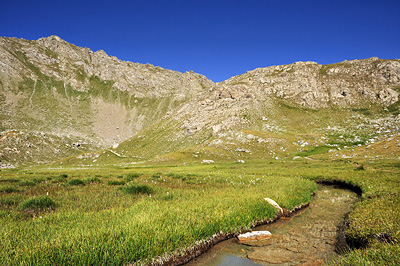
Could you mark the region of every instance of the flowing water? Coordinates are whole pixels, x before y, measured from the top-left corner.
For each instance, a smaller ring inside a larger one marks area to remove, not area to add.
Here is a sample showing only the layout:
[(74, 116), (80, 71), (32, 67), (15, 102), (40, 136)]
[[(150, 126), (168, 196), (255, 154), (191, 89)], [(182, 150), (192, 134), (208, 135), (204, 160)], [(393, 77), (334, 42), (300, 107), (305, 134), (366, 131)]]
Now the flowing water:
[(310, 206), (298, 212), (294, 215), (288, 218), (282, 218), (275, 222), (255, 228), (254, 231), (259, 230), (266, 230), (271, 232), (272, 236), (264, 240), (241, 243), (235, 238), (224, 241), (216, 245), (211, 249), (197, 258), (187, 264), (187, 266), (239, 266), (262, 265), (282, 265), (286, 266), (299, 265), (322, 265), (324, 261), (328, 261), (338, 255), (335, 251), (344, 243), (343, 235), (340, 226), (344, 219), (345, 215), (351, 211), (352, 206), (357, 200), (357, 195), (353, 192), (331, 186), (327, 186), (319, 185), (318, 191), (316, 197), (310, 202)]

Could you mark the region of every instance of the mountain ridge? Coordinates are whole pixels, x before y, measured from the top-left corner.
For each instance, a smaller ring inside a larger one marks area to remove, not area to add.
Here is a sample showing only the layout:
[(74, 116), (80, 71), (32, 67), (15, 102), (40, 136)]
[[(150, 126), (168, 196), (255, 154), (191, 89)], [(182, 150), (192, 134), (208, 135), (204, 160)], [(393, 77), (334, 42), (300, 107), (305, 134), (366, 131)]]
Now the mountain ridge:
[[(131, 63), (108, 55), (102, 50), (94, 52), (88, 48), (77, 47), (54, 35), (34, 41), (12, 38), (0, 37), (0, 97), (1, 115), (0, 131), (42, 132), (61, 137), (66, 136), (90, 145), (93, 150), (114, 146), (119, 155), (127, 152), (122, 143), (135, 143), (135, 148), (147, 154), (144, 158), (150, 158), (156, 154), (163, 154), (207, 142), (221, 134), (233, 134), (242, 130), (283, 130), (285, 123), (292, 129), (292, 122), (304, 113), (329, 108), (347, 108), (358, 110), (380, 109), (376, 114), (390, 108), (389, 116), (398, 111), (398, 98), (400, 90), (400, 59), (386, 60), (375, 58), (347, 61), (329, 65), (321, 65), (314, 62), (296, 62), (292, 64), (255, 69), (221, 82), (215, 83), (204, 76), (190, 71), (182, 73), (147, 64)], [(150, 139), (157, 135), (153, 142), (158, 153), (145, 152), (139, 140), (143, 132)], [(281, 118), (290, 108), (298, 110), (285, 122)], [(63, 158), (70, 153), (66, 152), (61, 156), (43, 156), (51, 160)], [(3, 151), (3, 160), (8, 161), (10, 157)], [(14, 162), (25, 160), (16, 156)], [(71, 155), (79, 151), (74, 150)]]

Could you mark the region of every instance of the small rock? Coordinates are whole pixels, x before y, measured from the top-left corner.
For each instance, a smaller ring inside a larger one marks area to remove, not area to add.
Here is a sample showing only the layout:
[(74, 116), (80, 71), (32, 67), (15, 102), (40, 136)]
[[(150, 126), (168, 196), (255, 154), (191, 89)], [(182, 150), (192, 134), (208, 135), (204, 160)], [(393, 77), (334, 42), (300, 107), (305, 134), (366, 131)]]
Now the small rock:
[(250, 153), (250, 151), (240, 148), (236, 148), (235, 151), (239, 152), (243, 152)]
[(212, 136), (215, 136), (221, 131), (222, 125), (220, 124), (216, 125), (215, 124), (212, 128)]
[(202, 160), (201, 164), (202, 163), (206, 163), (211, 164), (209, 163), (214, 163), (214, 161), (212, 160)]
[(238, 237), (238, 240), (241, 241), (250, 241), (261, 240), (272, 236), (272, 234), (268, 231), (255, 231), (251, 232), (248, 232), (244, 234), (240, 234)]
[(269, 198), (264, 198), (264, 200), (268, 202), (270, 204), (276, 208), (281, 212), (279, 213), (283, 213), (284, 212), (282, 208), (273, 200)]

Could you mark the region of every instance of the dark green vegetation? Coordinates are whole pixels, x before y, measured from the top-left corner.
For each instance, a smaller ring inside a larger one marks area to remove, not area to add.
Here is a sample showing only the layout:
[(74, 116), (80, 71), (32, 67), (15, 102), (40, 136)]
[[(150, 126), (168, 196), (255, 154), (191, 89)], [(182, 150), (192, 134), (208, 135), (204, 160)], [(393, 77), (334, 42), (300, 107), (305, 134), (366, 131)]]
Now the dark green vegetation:
[(150, 186), (141, 184), (128, 184), (123, 190), (125, 193), (130, 194), (150, 194), (154, 191), (153, 190)]
[(68, 182), (68, 185), (72, 186), (85, 185), (85, 182), (79, 179), (72, 179), (72, 180)]
[(19, 205), (19, 209), (22, 210), (44, 210), (54, 208), (56, 204), (55, 203), (52, 199), (47, 196), (37, 196), (39, 197), (34, 197), (27, 200), (23, 202)]

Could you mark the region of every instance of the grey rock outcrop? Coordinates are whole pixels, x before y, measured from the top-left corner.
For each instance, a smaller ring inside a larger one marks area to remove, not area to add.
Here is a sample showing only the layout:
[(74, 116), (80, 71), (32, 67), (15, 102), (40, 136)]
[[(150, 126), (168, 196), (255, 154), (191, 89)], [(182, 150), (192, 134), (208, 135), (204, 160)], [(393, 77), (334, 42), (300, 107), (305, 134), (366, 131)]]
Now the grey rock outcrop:
[(277, 97), (290, 100), (300, 105), (311, 108), (324, 108), (332, 105), (336, 105), (344, 107), (354, 105), (359, 105), (365, 102), (379, 103), (388, 106), (398, 101), (398, 92), (392, 89), (400, 86), (400, 60), (383, 60), (376, 58), (371, 58), (363, 60), (346, 61), (330, 65), (320, 65), (314, 62), (297, 62), (290, 65), (275, 66), (264, 68), (260, 68), (232, 78), (222, 82), (219, 86), (221, 89), (220, 95), (235, 95), (232, 99), (242, 99), (261, 98), (274, 95)]

